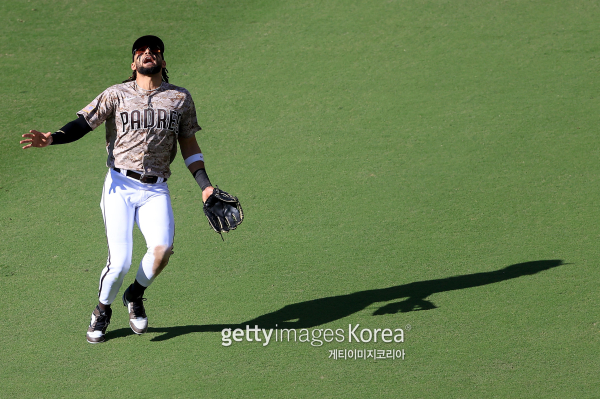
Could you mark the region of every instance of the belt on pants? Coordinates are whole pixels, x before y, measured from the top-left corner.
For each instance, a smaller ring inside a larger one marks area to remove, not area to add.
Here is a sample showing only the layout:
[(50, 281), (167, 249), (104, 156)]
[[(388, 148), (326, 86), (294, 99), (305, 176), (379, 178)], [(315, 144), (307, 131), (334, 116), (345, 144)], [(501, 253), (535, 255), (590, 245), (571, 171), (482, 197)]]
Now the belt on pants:
[(166, 182), (168, 179), (156, 176), (142, 175), (134, 171), (128, 170), (124, 170), (115, 167), (114, 170), (119, 173), (132, 178), (138, 180), (143, 183), (148, 183), (152, 184)]

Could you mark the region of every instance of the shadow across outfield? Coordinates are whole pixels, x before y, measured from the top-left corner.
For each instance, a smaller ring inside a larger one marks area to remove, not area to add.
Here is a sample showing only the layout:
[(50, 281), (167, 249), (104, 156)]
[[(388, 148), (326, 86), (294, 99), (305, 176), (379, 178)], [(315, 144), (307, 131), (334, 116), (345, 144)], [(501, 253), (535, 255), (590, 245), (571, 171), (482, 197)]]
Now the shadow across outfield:
[[(310, 328), (338, 320), (362, 310), (375, 303), (393, 301), (398, 299), (407, 298), (401, 301), (385, 304), (374, 311), (372, 315), (381, 315), (435, 309), (436, 305), (427, 299), (431, 294), (481, 286), (538, 273), (564, 264), (562, 260), (541, 260), (511, 265), (499, 270), (410, 283), (387, 288), (362, 291), (350, 294), (323, 298), (287, 305), (278, 310), (238, 324), (219, 324), (179, 326), (159, 328), (149, 328), (147, 332), (164, 334), (153, 338), (152, 341), (162, 341), (186, 334), (201, 332), (219, 332), (226, 328), (243, 328), (247, 325), (268, 329), (273, 328), (285, 328), (292, 329)], [(130, 329), (124, 328), (106, 333), (107, 340), (134, 334)]]

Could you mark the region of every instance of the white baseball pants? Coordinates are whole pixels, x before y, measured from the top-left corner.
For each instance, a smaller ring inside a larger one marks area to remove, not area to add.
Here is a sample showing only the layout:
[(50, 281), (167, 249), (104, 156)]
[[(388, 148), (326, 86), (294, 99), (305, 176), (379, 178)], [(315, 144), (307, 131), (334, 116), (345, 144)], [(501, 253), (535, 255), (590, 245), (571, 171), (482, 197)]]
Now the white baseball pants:
[(109, 305), (114, 301), (123, 282), (124, 276), (128, 273), (132, 260), (133, 239), (132, 238), (134, 222), (137, 224), (145, 239), (148, 250), (140, 263), (136, 277), (137, 281), (143, 286), (148, 287), (166, 265), (172, 252), (174, 236), (174, 221), (169, 192), (167, 183), (146, 184), (110, 169), (104, 182), (101, 204), (108, 245), (108, 256), (107, 263), (101, 274), (99, 288), (99, 300), (102, 304)]

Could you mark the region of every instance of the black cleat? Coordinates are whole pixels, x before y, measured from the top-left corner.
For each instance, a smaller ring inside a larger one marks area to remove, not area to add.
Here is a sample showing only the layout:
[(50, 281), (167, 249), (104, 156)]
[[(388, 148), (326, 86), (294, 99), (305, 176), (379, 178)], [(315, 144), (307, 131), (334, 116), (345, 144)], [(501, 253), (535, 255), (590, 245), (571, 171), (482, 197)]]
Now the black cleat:
[(143, 303), (146, 299), (141, 297), (131, 301), (127, 300), (127, 296), (129, 289), (128, 287), (123, 296), (123, 304), (128, 308), (129, 314), (129, 324), (133, 332), (137, 334), (142, 334), (146, 332), (148, 328), (148, 319), (146, 315), (145, 310)]
[(86, 336), (87, 341), (92, 344), (104, 342), (107, 328), (109, 326), (112, 313), (112, 309), (109, 308), (107, 311), (101, 311), (98, 305), (94, 310), (91, 316), (91, 320)]

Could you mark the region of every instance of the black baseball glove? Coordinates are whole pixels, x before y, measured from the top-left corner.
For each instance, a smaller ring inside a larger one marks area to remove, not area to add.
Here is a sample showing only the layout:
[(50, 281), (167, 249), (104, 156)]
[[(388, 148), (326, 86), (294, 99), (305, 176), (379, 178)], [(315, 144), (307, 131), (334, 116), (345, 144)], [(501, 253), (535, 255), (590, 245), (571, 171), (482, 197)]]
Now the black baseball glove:
[(233, 196), (215, 186), (213, 193), (208, 198), (204, 204), (203, 209), (211, 227), (218, 233), (227, 232), (236, 229), (238, 225), (242, 223), (244, 215), (239, 201), (237, 197)]

